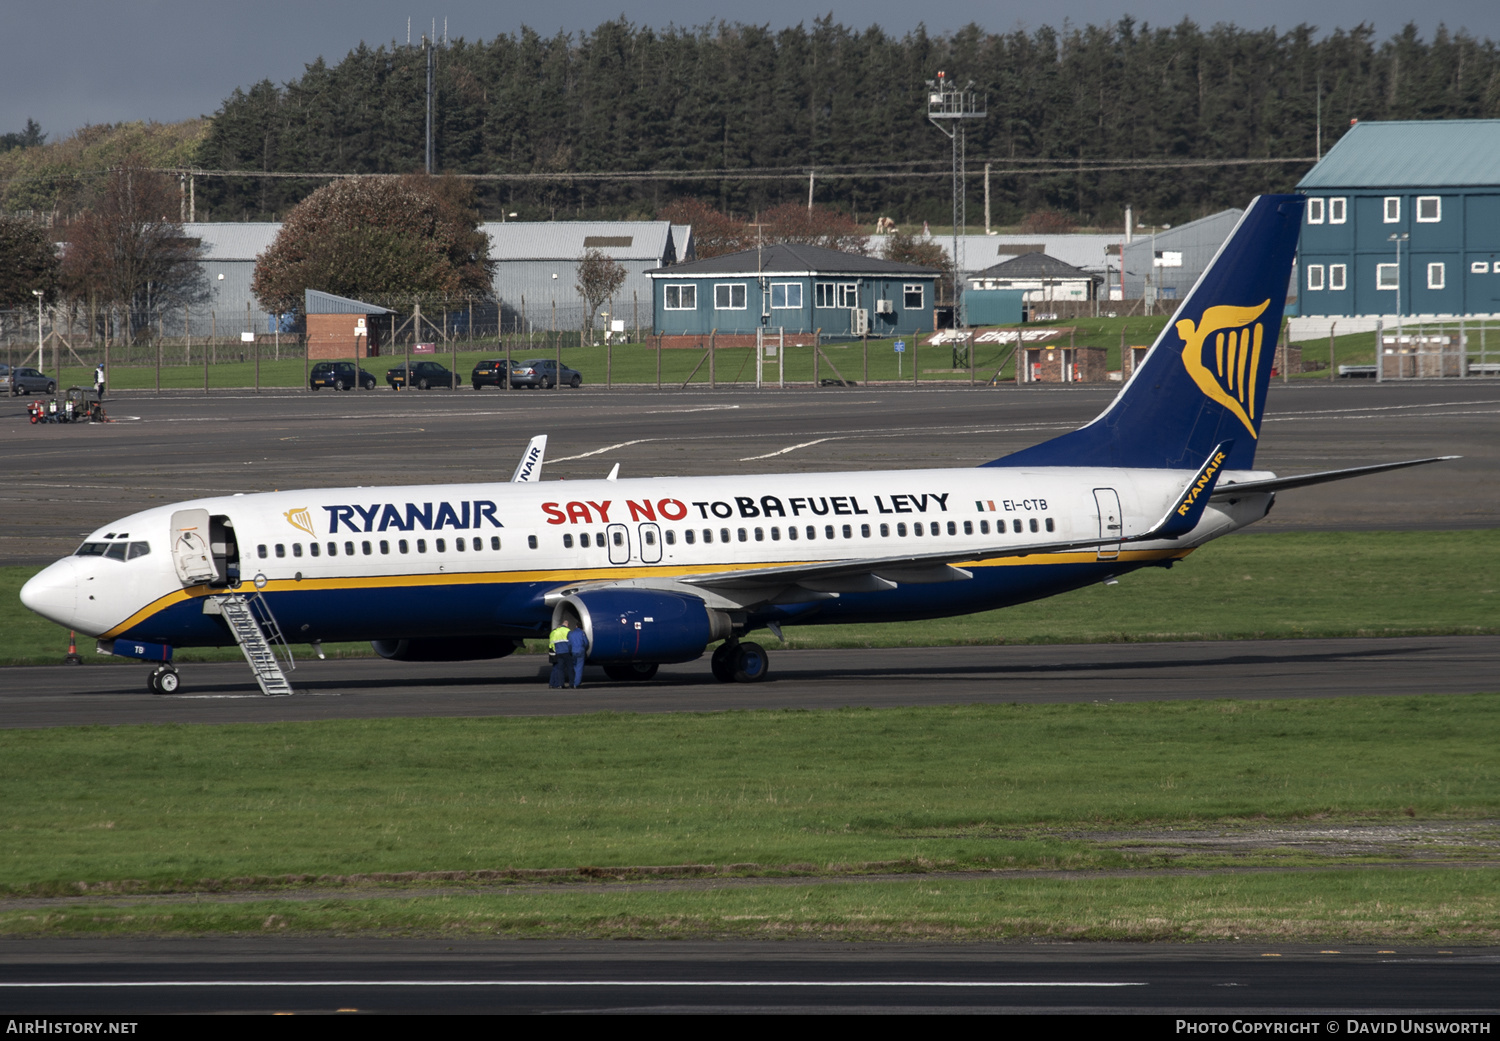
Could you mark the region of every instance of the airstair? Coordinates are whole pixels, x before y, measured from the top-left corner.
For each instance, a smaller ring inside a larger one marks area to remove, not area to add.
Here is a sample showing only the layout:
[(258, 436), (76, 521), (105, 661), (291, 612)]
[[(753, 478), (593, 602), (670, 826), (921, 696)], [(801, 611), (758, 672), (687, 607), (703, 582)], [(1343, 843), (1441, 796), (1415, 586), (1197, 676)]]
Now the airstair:
[(239, 594), (216, 595), (209, 598), (224, 618), (252, 669), (259, 687), (265, 696), (292, 695), (293, 691), (278, 659), (278, 647), (288, 669), (295, 669), (295, 662), (268, 604), (258, 591), (247, 596)]

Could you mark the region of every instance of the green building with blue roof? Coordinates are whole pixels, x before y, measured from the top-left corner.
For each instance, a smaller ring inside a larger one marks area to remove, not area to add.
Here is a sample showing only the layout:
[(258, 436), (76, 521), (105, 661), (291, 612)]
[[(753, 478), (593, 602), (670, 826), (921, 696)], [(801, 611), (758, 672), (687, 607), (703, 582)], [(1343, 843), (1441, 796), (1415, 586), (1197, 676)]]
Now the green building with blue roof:
[(1449, 120), (1357, 123), (1297, 185), (1308, 197), (1301, 237), (1298, 271), (1299, 312), (1303, 316), (1500, 316), (1500, 120)]

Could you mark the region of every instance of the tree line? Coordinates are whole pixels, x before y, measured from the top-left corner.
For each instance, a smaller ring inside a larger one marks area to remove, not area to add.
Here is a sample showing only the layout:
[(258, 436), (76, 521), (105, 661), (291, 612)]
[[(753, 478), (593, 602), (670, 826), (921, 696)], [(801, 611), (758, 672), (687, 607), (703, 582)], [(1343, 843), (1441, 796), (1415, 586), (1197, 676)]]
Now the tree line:
[[(435, 173), (557, 175), (554, 179), (479, 183), (476, 200), (487, 219), (518, 211), (523, 219), (650, 217), (675, 199), (690, 197), (737, 218), (807, 196), (807, 169), (825, 169), (814, 196), (867, 224), (883, 214), (904, 222), (950, 218), (949, 141), (926, 121), (927, 82), (940, 70), (987, 101), (987, 118), (967, 126), (969, 224), (981, 221), (979, 167), (991, 162), (994, 222), (1011, 224), (1036, 211), (1056, 211), (1080, 225), (1116, 225), (1128, 204), (1152, 220), (1178, 222), (1244, 202), (1255, 192), (1290, 189), (1310, 162), (1225, 166), (1217, 161), (1314, 156), (1320, 131), (1325, 152), (1353, 120), (1500, 117), (1500, 56), (1494, 42), (1440, 28), (1426, 41), (1413, 25), (1381, 42), (1368, 24), (1329, 32), (1304, 24), (1288, 31), (1135, 23), (992, 34), (973, 26), (945, 35), (858, 30), (824, 18), (792, 28), (734, 24), (659, 30), (611, 20), (586, 33), (545, 38), (530, 30), (477, 41), (458, 40), (435, 50)], [(238, 89), (216, 112), (196, 157), (201, 168), (370, 173), (419, 172), (424, 162), (426, 55), (421, 46), (359, 46), (334, 65), (318, 59), (296, 81)], [(198, 197), (216, 219), (275, 219), (318, 186), (316, 181), (208, 178)], [(1189, 168), (1097, 170), (1093, 166), (1208, 160), (1216, 164)], [(661, 179), (590, 179), (587, 174), (665, 170)], [(903, 169), (929, 172), (927, 177), (876, 177)], [(694, 177), (694, 171), (723, 171), (730, 176)]]

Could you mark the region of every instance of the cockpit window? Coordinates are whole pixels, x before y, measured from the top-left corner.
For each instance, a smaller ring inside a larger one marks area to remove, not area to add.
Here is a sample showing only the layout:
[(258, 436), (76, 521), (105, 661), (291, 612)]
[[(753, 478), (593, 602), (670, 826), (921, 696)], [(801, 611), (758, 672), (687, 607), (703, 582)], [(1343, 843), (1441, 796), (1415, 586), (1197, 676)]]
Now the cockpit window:
[(105, 554), (107, 558), (122, 561), (126, 560), (127, 543), (117, 542), (108, 546)]
[(85, 542), (74, 554), (82, 557), (91, 556), (102, 556), (110, 546), (110, 543), (100, 542)]
[(149, 554), (151, 549), (148, 542), (130, 542), (128, 546), (127, 560), (132, 560)]

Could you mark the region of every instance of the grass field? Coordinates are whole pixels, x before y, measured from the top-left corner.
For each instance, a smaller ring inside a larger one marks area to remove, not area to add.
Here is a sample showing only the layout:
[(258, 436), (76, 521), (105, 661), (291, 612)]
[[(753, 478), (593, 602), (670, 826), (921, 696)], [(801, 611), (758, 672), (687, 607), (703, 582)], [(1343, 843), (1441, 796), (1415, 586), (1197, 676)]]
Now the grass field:
[(1121, 855), (1060, 836), (1109, 827), (1312, 817), (1480, 817), (1500, 806), (1500, 694), (1453, 697), (929, 708), (516, 718), (359, 720), (267, 725), (77, 728), (0, 731), (0, 782), (7, 794), (0, 877), (11, 890), (133, 878), (154, 885), (243, 876), (679, 864), (813, 865), (906, 862), (957, 867), (1123, 866)]
[(1491, 870), (1359, 870), (1310, 875), (1267, 874), (1208, 877), (1005, 879), (960, 882), (940, 877), (897, 882), (703, 889), (677, 892), (534, 890), (378, 899), (246, 900), (173, 904), (80, 905), (0, 911), (0, 935), (352, 933), (649, 939), (699, 938), (974, 941), (1041, 937), (1067, 940), (1312, 942), (1492, 945), (1500, 940), (1500, 889)]
[[(1500, 557), (1500, 530), (1481, 531), (1241, 534), (1215, 541), (1168, 570), (1148, 568), (1123, 577), (1117, 586), (1094, 586), (1015, 608), (949, 619), (878, 626), (788, 626), (784, 645), (761, 633), (767, 647), (857, 647), (1066, 642), (1500, 633), (1500, 574), (1473, 563)], [(0, 568), (0, 664), (56, 663), (67, 650), (67, 632), (27, 611), (16, 598), (21, 585), (37, 568)], [(234, 648), (184, 651), (178, 660), (237, 660), (240, 652)], [(327, 645), (332, 654), (369, 655), (368, 644)], [(111, 662), (85, 646), (85, 661)]]
[[(379, 894), (338, 892), (292, 901), (267, 891), (243, 906), (0, 910), (0, 931), (258, 931), (264, 927), (621, 935), (1066, 935), (1141, 939), (1243, 935), (1500, 939), (1492, 871), (1393, 869), (1258, 875), (1092, 877), (1098, 868), (1213, 865), (1214, 857), (1134, 855), (1092, 837), (1105, 828), (1302, 821), (1491, 819), (1500, 805), (1500, 694), (1454, 697), (1030, 706), (567, 717), (350, 721), (250, 726), (79, 728), (0, 732), (0, 783), (7, 794), (0, 874), (10, 895), (78, 894), (78, 884), (130, 881), (136, 893), (254, 889), (254, 876), (336, 876), (522, 868), (655, 865), (734, 865), (739, 874), (843, 874), (838, 884), (570, 892), (567, 886), (422, 896), (431, 879)], [(858, 882), (859, 870), (922, 872), (1040, 868), (1064, 869), (1064, 877)], [(1243, 863), (1306, 866), (1319, 858), (1273, 847)]]
[[(891, 338), (825, 344), (816, 374), (820, 380), (841, 377), (855, 382), (911, 382), (915, 366), (918, 382), (968, 382), (968, 360), (955, 355), (951, 346), (928, 346), (907, 335), (905, 352), (898, 362)], [(1107, 370), (1120, 370), (1121, 345), (1150, 346), (1170, 319), (1167, 315), (1082, 318), (1033, 323), (1028, 329), (1058, 329), (1056, 345), (1105, 348)], [(567, 346), (562, 351), (563, 363), (582, 372), (586, 385), (657, 383), (657, 352), (653, 343), (639, 342), (612, 346)], [(306, 388), (305, 360), (285, 356), (300, 349), (293, 340), (280, 348), (282, 357), (275, 361), (276, 347), (262, 343), (258, 376), (252, 354), (247, 361), (221, 361), (208, 365), (207, 384), (210, 389), (273, 388)], [(1376, 356), (1373, 331), (1336, 336), (1331, 360), (1327, 337), (1299, 342), (1305, 362), (1341, 364), (1373, 364)], [(708, 385), (711, 374), (702, 349), (661, 350), (662, 386)], [(181, 364), (186, 346), (176, 341), (165, 346), (160, 378), (161, 389), (200, 390), (206, 385), (200, 343), (193, 346), (197, 364)], [(720, 385), (755, 384), (752, 349), (724, 348), (715, 351), (713, 379)], [(479, 360), (504, 356), (504, 348), (493, 343), (459, 342), (457, 354), (446, 348), (432, 357), (460, 375), (467, 388), (470, 371)], [(977, 381), (1013, 380), (1016, 372), (1010, 346), (981, 344), (975, 348), (974, 368)], [(155, 390), (159, 374), (153, 362), (122, 364), (117, 354), (111, 363), (111, 388), (119, 390)], [(806, 384), (815, 377), (812, 348), (789, 347), (784, 367), (786, 381)], [(558, 356), (553, 341), (541, 337), (533, 342), (512, 342), (512, 360)], [(1500, 357), (1500, 329), (1487, 329), (1484, 336), (1470, 329), (1470, 354), (1477, 357), (1483, 345), (1492, 361)], [(59, 386), (92, 386), (93, 367), (66, 363), (60, 367)], [(379, 381), (379, 390), (385, 393), (384, 372), (405, 358), (400, 352), (360, 363)], [(227, 359), (240, 357), (245, 346), (235, 342), (220, 344), (219, 355)], [(1330, 369), (1288, 375), (1293, 380), (1327, 380)], [(767, 362), (762, 379), (774, 384), (780, 371), (774, 358)], [(98, 351), (83, 356), (93, 361)]]

